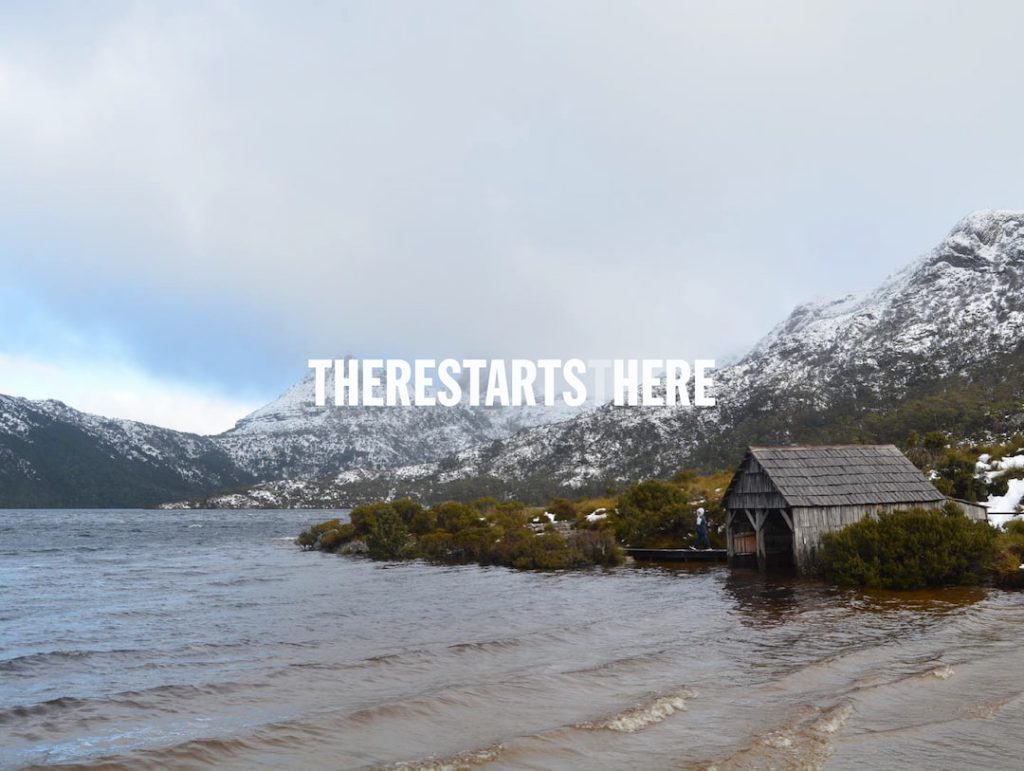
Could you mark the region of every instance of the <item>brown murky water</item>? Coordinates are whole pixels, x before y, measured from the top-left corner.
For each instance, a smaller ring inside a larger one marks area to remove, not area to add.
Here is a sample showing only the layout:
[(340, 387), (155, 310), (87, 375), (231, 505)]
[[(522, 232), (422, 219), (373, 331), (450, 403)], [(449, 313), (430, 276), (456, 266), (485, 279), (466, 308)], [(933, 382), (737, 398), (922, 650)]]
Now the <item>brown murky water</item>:
[(992, 590), (952, 590), (910, 594), (839, 592), (805, 580), (771, 580), (718, 567), (691, 569), (634, 566), (610, 571), (535, 574), (474, 567), (442, 568), (420, 564), (387, 565), (298, 551), (287, 538), (319, 515), (308, 512), (118, 512), (0, 512), (0, 767), (67, 764), (86, 766), (276, 768), (538, 768), (542, 769), (787, 768), (1021, 768), (1024, 764), (1024, 650), (1024, 596)]

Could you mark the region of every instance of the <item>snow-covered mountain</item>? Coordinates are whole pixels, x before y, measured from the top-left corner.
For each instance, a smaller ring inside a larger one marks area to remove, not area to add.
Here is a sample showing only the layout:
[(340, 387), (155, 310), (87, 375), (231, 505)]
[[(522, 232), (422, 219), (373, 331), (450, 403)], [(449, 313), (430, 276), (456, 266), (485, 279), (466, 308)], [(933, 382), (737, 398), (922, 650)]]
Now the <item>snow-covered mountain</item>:
[(130, 421), (104, 418), (74, 410), (55, 400), (36, 401), (0, 395), (0, 507), (37, 506), (145, 506), (176, 498), (199, 495), (215, 490), (251, 484), (255, 478), (241, 470), (211, 439)]
[[(823, 403), (841, 393), (852, 395), (863, 389), (898, 393), (917, 380), (967, 372), (983, 362), (998, 365), (999, 357), (1017, 348), (1024, 339), (1024, 211), (978, 211), (961, 220), (940, 245), (887, 280), (873, 292), (799, 306), (755, 347), (749, 355), (720, 377), (725, 394), (737, 399), (752, 387), (778, 392), (817, 392)], [(845, 377), (856, 372), (856, 380)]]
[[(466, 447), (509, 437), (520, 430), (569, 419), (580, 414), (584, 408), (573, 408), (561, 403), (550, 406), (494, 407), (459, 405), (452, 407), (352, 407), (316, 406), (314, 402), (314, 381), (312, 371), (279, 398), (240, 420), (233, 429), (212, 439), (242, 468), (260, 479), (314, 479), (349, 469), (377, 470), (437, 460)], [(333, 374), (327, 374), (327, 393), (333, 393)]]
[[(963, 219), (937, 247), (868, 293), (799, 306), (742, 360), (715, 373), (716, 409), (602, 407), (567, 421), (540, 426), (500, 439), (457, 450), (439, 460), (395, 469), (348, 472), (299, 488), (284, 482), (261, 485), (257, 498), (295, 503), (302, 500), (343, 503), (369, 496), (402, 494), (443, 495), (472, 480), (491, 480), (481, 491), (514, 494), (579, 490), (649, 475), (666, 475), (687, 464), (723, 466), (738, 456), (743, 445), (753, 442), (895, 440), (908, 426), (916, 430), (1009, 431), (1024, 426), (1024, 211), (979, 211)], [(972, 402), (978, 413), (962, 418), (957, 399)], [(224, 505), (250, 505), (259, 501), (242, 497)]]
[(580, 410), (564, 406), (420, 408), (315, 407), (312, 375), (305, 377), (277, 399), (243, 419), (233, 429), (218, 436), (203, 437), (125, 420), (110, 419), (80, 412), (56, 401), (36, 401), (0, 395), (0, 507), (47, 506), (145, 506), (245, 487), (259, 481), (281, 479), (310, 480), (350, 469), (376, 470), (433, 461), (473, 444), (506, 438), (519, 430), (579, 415)]

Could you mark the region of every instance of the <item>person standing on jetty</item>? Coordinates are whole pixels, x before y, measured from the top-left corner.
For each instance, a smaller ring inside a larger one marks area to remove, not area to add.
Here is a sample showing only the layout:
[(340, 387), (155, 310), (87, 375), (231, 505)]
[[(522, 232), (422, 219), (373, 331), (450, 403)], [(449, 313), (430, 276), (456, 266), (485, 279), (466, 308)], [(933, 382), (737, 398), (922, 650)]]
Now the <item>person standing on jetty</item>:
[(704, 507), (699, 507), (696, 512), (696, 548), (701, 549), (709, 549), (710, 545), (708, 537), (708, 523)]

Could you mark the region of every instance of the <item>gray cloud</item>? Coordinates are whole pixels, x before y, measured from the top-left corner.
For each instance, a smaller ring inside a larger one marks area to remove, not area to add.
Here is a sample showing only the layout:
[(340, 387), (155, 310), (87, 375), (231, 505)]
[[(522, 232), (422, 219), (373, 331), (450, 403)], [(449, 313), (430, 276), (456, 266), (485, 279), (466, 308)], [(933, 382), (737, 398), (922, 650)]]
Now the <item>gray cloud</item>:
[(1009, 3), (407, 3), (64, 6), (52, 12), (6, 10), (0, 42), (0, 264), (14, 283), (44, 295), (67, 324), (104, 322), (153, 371), (206, 373), (227, 383), (256, 378), (279, 386), (311, 357), (344, 353), (407, 356), (727, 356), (748, 347), (795, 303), (820, 294), (870, 287), (935, 242), (971, 208), (1020, 206), (1024, 160), (1018, 150), (1021, 5)]

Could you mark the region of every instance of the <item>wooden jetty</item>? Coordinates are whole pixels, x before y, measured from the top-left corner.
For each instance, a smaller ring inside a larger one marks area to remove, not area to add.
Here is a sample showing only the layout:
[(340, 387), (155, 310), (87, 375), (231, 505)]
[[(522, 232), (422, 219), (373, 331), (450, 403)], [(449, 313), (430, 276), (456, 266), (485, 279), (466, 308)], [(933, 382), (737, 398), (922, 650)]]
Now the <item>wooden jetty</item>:
[(709, 549), (701, 550), (685, 548), (673, 549), (643, 548), (630, 548), (625, 548), (626, 554), (638, 560), (661, 561), (712, 562), (719, 561), (724, 563), (727, 559), (727, 549)]

